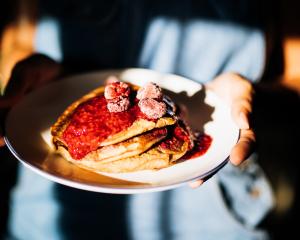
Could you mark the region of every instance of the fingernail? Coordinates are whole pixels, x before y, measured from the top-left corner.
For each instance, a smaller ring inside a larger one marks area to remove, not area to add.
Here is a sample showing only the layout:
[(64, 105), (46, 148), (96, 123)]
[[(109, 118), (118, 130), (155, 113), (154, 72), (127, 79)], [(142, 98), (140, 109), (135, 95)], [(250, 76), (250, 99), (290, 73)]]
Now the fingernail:
[(239, 115), (239, 125), (241, 126), (238, 126), (242, 129), (248, 129), (250, 128), (248, 119), (245, 113), (243, 112), (242, 111)]
[(203, 184), (203, 180), (201, 179), (190, 183), (189, 182), (189, 186), (194, 189), (197, 188)]

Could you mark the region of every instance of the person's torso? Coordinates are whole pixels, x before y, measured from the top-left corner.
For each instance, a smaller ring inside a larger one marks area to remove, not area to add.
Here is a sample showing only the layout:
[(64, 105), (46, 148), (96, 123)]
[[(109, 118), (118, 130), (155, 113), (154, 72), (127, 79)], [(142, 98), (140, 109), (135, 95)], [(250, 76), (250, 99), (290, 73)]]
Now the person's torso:
[(215, 0), (197, 1), (190, 0), (186, 1), (153, 1), (123, 0), (101, 1), (87, 0), (83, 1), (57, 0), (52, 1), (44, 0), (41, 4), (41, 20), (45, 16), (56, 21), (59, 40), (59, 49), (63, 62), (72, 69), (79, 71), (132, 67), (141, 67), (152, 68), (166, 72), (178, 73), (195, 79), (199, 81), (207, 81), (223, 71), (237, 71), (252, 79), (260, 78), (264, 69), (266, 48), (264, 36), (264, 24), (257, 1), (239, 1), (229, 0), (220, 2)]

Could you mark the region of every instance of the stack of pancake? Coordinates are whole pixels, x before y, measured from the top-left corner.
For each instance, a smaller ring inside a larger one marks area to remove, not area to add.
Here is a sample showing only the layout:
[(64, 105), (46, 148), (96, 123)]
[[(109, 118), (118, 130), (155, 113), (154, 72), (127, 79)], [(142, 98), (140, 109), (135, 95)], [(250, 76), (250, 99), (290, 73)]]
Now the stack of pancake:
[(164, 168), (173, 164), (190, 150), (192, 146), (192, 140), (185, 124), (179, 118), (176, 114), (175, 104), (165, 96), (161, 96), (159, 104), (164, 104), (166, 111), (155, 119), (151, 118), (141, 110), (143, 106), (140, 104), (142, 99), (137, 99), (139, 87), (128, 84), (131, 93), (126, 96), (130, 101), (130, 105), (121, 111), (110, 112), (107, 106), (110, 100), (105, 95), (105, 88), (101, 87), (84, 96), (69, 106), (58, 119), (51, 129), (52, 139), (57, 151), (67, 160), (81, 167), (95, 171), (104, 172), (117, 173), (130, 172), (144, 170), (152, 170)]

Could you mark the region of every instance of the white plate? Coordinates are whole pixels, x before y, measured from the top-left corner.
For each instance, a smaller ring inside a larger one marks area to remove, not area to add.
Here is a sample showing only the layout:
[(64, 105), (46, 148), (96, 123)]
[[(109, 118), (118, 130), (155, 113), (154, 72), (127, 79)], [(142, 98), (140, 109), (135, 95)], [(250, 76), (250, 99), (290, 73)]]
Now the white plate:
[[(176, 75), (162, 74), (151, 70), (141, 69), (126, 69), (126, 70), (98, 72), (74, 76), (52, 83), (29, 94), (10, 111), (6, 120), (6, 135), (5, 140), (12, 153), (27, 167), (39, 174), (53, 181), (73, 187), (90, 191), (110, 193), (124, 193), (128, 194), (158, 191), (174, 188), (191, 181), (213, 174), (226, 164), (230, 151), (237, 141), (239, 136), (239, 130), (231, 118), (230, 109), (213, 93), (204, 89), (200, 84), (193, 81)], [(203, 156), (177, 164), (167, 168), (156, 171), (144, 171), (122, 174), (116, 174), (94, 173), (80, 168), (68, 162), (54, 152), (51, 147), (49, 129), (66, 107), (74, 101), (91, 90), (103, 84), (105, 79), (111, 74), (119, 76), (123, 80), (139, 85), (142, 85), (149, 81), (156, 82), (178, 103), (185, 106), (188, 112), (188, 120), (192, 128), (202, 130), (213, 138), (211, 146)]]

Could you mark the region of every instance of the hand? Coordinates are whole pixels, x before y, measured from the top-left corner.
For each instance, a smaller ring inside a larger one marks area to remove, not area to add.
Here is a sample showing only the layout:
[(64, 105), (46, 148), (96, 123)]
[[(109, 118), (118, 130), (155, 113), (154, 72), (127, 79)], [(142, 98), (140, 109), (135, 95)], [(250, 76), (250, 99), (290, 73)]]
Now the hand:
[(0, 131), (0, 147), (5, 145), (1, 128), (7, 111), (15, 104), (26, 94), (35, 89), (51, 81), (56, 78), (61, 71), (60, 65), (48, 57), (40, 54), (35, 54), (17, 63), (12, 71), (11, 77), (7, 85), (3, 96), (0, 97), (0, 120), (1, 124)]
[[(252, 98), (254, 90), (250, 82), (237, 74), (231, 73), (227, 73), (221, 75), (216, 78), (205, 87), (213, 91), (225, 101), (231, 108), (232, 115), (233, 119), (236, 123), (240, 129), (240, 138), (238, 142), (231, 151), (230, 158), (230, 162), (236, 166), (240, 164), (250, 156), (254, 149), (255, 141), (256, 143), (255, 135), (253, 131), (250, 126), (249, 117), (252, 111)], [(190, 183), (190, 187), (195, 188), (200, 186), (204, 181), (203, 179)]]

